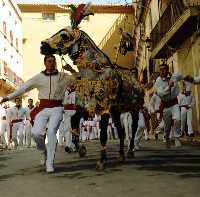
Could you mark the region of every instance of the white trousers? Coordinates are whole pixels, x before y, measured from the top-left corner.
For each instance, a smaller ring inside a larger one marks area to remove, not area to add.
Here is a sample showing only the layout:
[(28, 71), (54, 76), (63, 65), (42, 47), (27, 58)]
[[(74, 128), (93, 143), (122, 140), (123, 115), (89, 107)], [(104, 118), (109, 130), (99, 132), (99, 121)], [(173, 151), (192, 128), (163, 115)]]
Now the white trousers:
[(1, 122), (0, 126), (1, 124), (0, 129), (0, 145), (1, 143), (4, 144), (8, 144), (9, 139), (8, 138), (8, 137), (10, 133), (10, 128), (7, 121), (5, 120), (1, 120)]
[(164, 123), (163, 119), (162, 119), (155, 131), (156, 134), (160, 134), (158, 133), (163, 132), (164, 128)]
[(15, 145), (19, 145), (21, 146), (23, 145), (24, 133), (24, 124), (23, 122), (19, 122), (17, 123), (13, 123), (12, 129), (11, 133), (12, 131), (12, 141), (13, 141)]
[(62, 120), (59, 127), (59, 131), (58, 142), (60, 146), (64, 146), (64, 121)]
[(107, 135), (109, 140), (111, 140), (113, 138), (112, 135), (112, 126), (109, 124), (107, 128)]
[(26, 120), (24, 128), (24, 144), (28, 146), (31, 146), (31, 134), (32, 126), (29, 120)]
[(88, 138), (88, 133), (86, 129), (84, 128), (86, 127), (82, 127), (81, 130), (82, 130), (81, 135), (82, 133), (82, 141), (86, 141)]
[(74, 110), (65, 110), (65, 112), (63, 116), (64, 126), (64, 131), (65, 145), (69, 147), (73, 147), (72, 139), (71, 126), (71, 117), (77, 112)]
[(191, 108), (187, 109), (182, 107), (181, 110), (181, 131), (184, 132), (185, 130), (186, 122), (187, 124), (188, 130), (188, 134), (192, 134), (193, 133), (192, 122), (192, 110)]
[[(143, 135), (143, 133), (146, 129), (144, 120), (144, 116), (143, 113), (139, 112), (139, 116), (138, 125), (134, 140), (134, 144), (137, 146), (139, 146), (139, 144)], [(148, 138), (147, 132), (146, 130), (145, 135), (145, 140), (146, 138), (147, 136)]]
[(38, 150), (45, 151), (45, 142), (44, 137), (47, 124), (48, 124), (48, 131), (47, 138), (48, 136), (47, 151), (47, 165), (53, 165), (53, 163), (55, 155), (57, 141), (56, 134), (63, 117), (63, 108), (61, 107), (55, 107), (53, 108), (48, 108), (44, 109), (37, 114), (35, 118), (34, 127), (33, 125), (32, 131), (33, 137), (36, 143)]
[(121, 113), (120, 118), (121, 125), (122, 127), (125, 131), (126, 140), (129, 147), (130, 144), (130, 140), (132, 139), (132, 121), (133, 123), (132, 118), (132, 116), (130, 112), (123, 112), (125, 113)]
[(170, 135), (171, 127), (172, 129), (173, 134), (174, 132), (174, 137), (177, 138), (181, 136), (181, 131), (180, 127), (181, 127), (180, 121), (181, 123), (181, 118), (180, 109), (178, 104), (175, 105), (171, 107), (167, 108), (166, 107), (163, 111), (163, 116), (164, 126), (164, 130), (166, 135), (166, 139), (168, 139)]

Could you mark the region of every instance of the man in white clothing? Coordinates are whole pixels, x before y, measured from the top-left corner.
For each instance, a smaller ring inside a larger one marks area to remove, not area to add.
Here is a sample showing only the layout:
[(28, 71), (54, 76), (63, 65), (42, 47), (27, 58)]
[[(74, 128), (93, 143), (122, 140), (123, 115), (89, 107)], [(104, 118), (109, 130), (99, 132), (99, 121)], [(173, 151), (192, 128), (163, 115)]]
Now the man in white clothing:
[(163, 130), (164, 130), (163, 118), (161, 117), (160, 110), (161, 100), (159, 96), (155, 93), (154, 93), (150, 100), (149, 106), (149, 110), (151, 117), (151, 124), (152, 134), (155, 134), (155, 140), (158, 140), (158, 134)]
[(66, 89), (64, 98), (63, 102), (64, 106), (63, 125), (64, 125), (63, 131), (63, 135), (65, 139), (65, 151), (69, 153), (73, 151), (74, 147), (74, 144), (72, 142), (72, 133), (71, 122), (71, 118), (76, 112), (76, 105), (75, 107), (76, 97), (75, 86), (71, 86)]
[(30, 98), (28, 100), (28, 106), (26, 108), (28, 115), (28, 117), (25, 122), (24, 135), (24, 144), (28, 146), (26, 147), (30, 147), (31, 145), (31, 137), (32, 123), (30, 115), (31, 111), (34, 109), (33, 100), (34, 99)]
[(130, 141), (132, 137), (132, 121), (133, 123), (132, 118), (132, 116), (130, 112), (123, 112), (122, 114), (121, 112), (120, 118), (121, 124), (123, 129), (125, 129), (125, 133), (126, 137), (125, 136), (127, 143), (128, 147), (128, 151), (129, 149)]
[(27, 111), (22, 105), (22, 99), (18, 97), (15, 98), (15, 103), (16, 105), (8, 109), (7, 114), (7, 119), (10, 125), (10, 130), (9, 139), (10, 143), (12, 140), (14, 143), (15, 148), (17, 148), (18, 145), (21, 146), (23, 145), (24, 135), (24, 124), (25, 120), (29, 118)]
[(161, 110), (163, 114), (164, 126), (165, 133), (166, 139), (166, 144), (167, 148), (170, 148), (170, 142), (169, 137), (172, 126), (174, 128), (175, 144), (176, 147), (182, 146), (181, 145), (179, 138), (181, 136), (180, 127), (180, 119), (181, 121), (180, 113), (180, 109), (178, 103), (177, 97), (179, 93), (178, 81), (183, 80), (185, 80), (183, 76), (179, 74), (171, 74), (169, 71), (169, 66), (164, 63), (160, 65), (160, 75), (156, 80), (155, 85), (154, 83), (155, 90), (160, 98), (161, 100)]
[(40, 100), (39, 106), (34, 108), (31, 113), (32, 118), (35, 118), (33, 127), (32, 131), (33, 137), (36, 143), (38, 150), (40, 150), (44, 157), (46, 152), (45, 141), (45, 129), (48, 123), (48, 136), (47, 134), (48, 140), (47, 148), (46, 169), (47, 172), (54, 172), (54, 168), (53, 164), (55, 155), (57, 141), (56, 134), (57, 131), (63, 116), (63, 109), (62, 102), (66, 88), (70, 85), (75, 82), (75, 78), (66, 74), (67, 73), (59, 72), (56, 68), (56, 61), (55, 56), (51, 55), (45, 55), (44, 60), (45, 70), (38, 74), (33, 77), (22, 85), (19, 89), (12, 93), (2, 99), (0, 103), (2, 103), (17, 97), (35, 88), (38, 90), (38, 97)]
[(182, 134), (186, 133), (186, 124), (187, 126), (188, 135), (191, 137), (195, 137), (194, 136), (192, 125), (192, 106), (194, 103), (194, 99), (192, 95), (191, 94), (191, 86), (187, 86), (183, 88), (185, 89), (184, 90), (182, 94), (179, 94), (178, 99), (181, 111), (181, 130)]
[(0, 131), (0, 144), (1, 144), (6, 147), (7, 147), (8, 143), (8, 139), (7, 137), (10, 132), (10, 128), (7, 119), (6, 121), (6, 116), (4, 116), (1, 118)]

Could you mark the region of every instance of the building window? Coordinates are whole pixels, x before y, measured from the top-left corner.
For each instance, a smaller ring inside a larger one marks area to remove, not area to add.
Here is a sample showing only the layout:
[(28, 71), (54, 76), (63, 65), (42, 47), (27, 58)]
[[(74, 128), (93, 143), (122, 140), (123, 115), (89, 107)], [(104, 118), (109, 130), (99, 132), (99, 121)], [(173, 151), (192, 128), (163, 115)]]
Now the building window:
[(2, 7), (6, 6), (5, 5), (5, 2), (2, 0)]
[(16, 38), (16, 48), (18, 51), (18, 38)]
[(7, 77), (8, 75), (8, 67), (6, 62), (4, 60), (3, 64), (4, 62), (4, 76)]
[(46, 21), (46, 20), (49, 21), (47, 20), (54, 21), (55, 19), (55, 13), (42, 13), (42, 19)]
[(7, 33), (6, 23), (7, 22), (3, 21), (3, 32), (6, 37)]
[(12, 46), (13, 44), (13, 34), (11, 30), (10, 32), (10, 40)]

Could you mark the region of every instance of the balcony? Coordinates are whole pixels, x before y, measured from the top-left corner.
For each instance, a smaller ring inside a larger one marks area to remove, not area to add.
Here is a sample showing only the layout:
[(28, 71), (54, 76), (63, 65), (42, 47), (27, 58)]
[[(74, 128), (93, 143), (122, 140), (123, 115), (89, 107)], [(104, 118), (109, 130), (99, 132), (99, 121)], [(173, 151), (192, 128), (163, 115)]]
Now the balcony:
[(166, 9), (158, 22), (154, 28), (151, 33), (152, 49), (152, 58), (167, 58), (171, 56), (180, 46), (181, 44), (195, 32), (196, 32), (198, 27), (200, 28), (200, 1), (198, 0), (175, 0), (177, 1), (172, 0)]
[(0, 89), (4, 89), (2, 90), (7, 94), (12, 92), (23, 83), (23, 80), (14, 72), (8, 67), (6, 63), (3, 63), (5, 64), (1, 66), (0, 75)]
[(120, 28), (124, 29), (122, 30), (131, 34), (132, 34), (134, 17), (133, 15), (121, 14), (120, 14), (116, 21), (113, 24), (98, 46), (102, 51), (108, 55), (111, 61), (111, 62), (116, 63), (121, 66), (124, 67), (128, 67), (133, 64), (135, 56), (135, 51), (129, 51), (125, 56), (119, 53), (118, 49), (121, 37), (119, 33), (119, 28)]

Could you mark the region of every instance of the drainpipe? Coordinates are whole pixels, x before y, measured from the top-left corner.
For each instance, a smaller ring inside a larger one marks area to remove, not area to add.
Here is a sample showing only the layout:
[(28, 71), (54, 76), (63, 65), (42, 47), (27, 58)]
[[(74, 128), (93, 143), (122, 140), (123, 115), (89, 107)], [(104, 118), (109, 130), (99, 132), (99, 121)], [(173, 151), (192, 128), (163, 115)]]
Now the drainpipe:
[[(195, 105), (196, 109), (197, 123), (197, 128), (199, 132), (200, 130), (200, 125), (198, 124), (200, 119), (198, 118), (200, 117), (199, 110), (199, 100), (198, 89), (197, 85), (194, 86), (195, 90)], [(197, 73), (197, 65), (196, 58), (194, 54), (194, 47), (192, 46), (191, 52), (192, 56), (191, 60), (192, 60), (193, 71), (193, 75), (196, 76), (200, 73)]]

